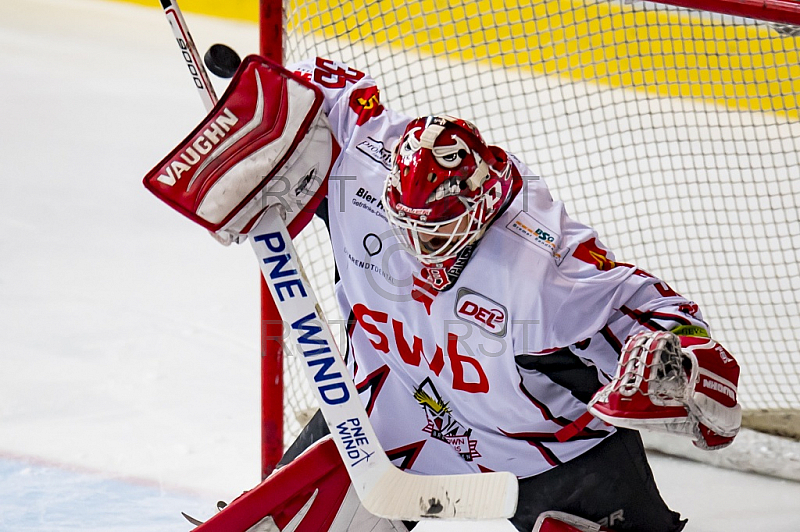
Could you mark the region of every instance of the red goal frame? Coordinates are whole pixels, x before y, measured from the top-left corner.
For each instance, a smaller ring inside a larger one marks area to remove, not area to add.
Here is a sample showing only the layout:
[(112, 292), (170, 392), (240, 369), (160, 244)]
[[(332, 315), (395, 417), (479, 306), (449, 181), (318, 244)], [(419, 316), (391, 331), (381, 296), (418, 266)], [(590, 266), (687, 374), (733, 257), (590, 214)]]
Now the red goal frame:
[[(263, 278), (259, 271), (261, 303), (261, 479), (265, 479), (275, 468), (283, 453), (283, 413), (284, 409), (283, 388), (283, 346), (282, 341), (283, 329), (279, 314)], [(283, 0), (259, 0), (259, 50), (261, 55), (279, 64), (283, 64), (284, 9)]]
[(800, 26), (800, 2), (793, 0), (654, 0), (660, 3), (691, 9), (713, 12), (726, 15), (737, 16), (781, 24), (788, 24)]

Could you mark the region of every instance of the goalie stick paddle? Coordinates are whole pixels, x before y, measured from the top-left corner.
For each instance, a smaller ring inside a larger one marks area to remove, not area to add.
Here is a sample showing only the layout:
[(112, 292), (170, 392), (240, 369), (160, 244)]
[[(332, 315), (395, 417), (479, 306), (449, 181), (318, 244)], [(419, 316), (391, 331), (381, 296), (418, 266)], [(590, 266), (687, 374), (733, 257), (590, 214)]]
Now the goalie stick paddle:
[(417, 475), (401, 471), (391, 463), (381, 446), (332, 335), (312, 288), (304, 273), (298, 256), (280, 213), (280, 205), (268, 209), (248, 236), (257, 257), (264, 277), (299, 357), (354, 487), (364, 507), (373, 514), (383, 518), (403, 520), (418, 520), (426, 518), (479, 519), (510, 518), (516, 510), (518, 486), (516, 477), (508, 472), (481, 473), (461, 475)]

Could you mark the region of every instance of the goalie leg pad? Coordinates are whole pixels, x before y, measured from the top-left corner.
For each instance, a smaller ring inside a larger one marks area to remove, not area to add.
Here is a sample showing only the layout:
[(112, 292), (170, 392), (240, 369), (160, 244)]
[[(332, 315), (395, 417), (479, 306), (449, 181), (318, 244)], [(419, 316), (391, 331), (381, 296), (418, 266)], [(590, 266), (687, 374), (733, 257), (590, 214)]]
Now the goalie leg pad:
[(539, 515), (532, 531), (533, 532), (613, 532), (611, 530), (591, 521), (564, 512), (552, 511), (548, 511)]
[(194, 532), (251, 532), (275, 530), (301, 532), (408, 532), (402, 523), (379, 518), (368, 513), (360, 503), (333, 441), (329, 436), (315, 443), (288, 465), (277, 470), (255, 488), (241, 495), (217, 514), (196, 528)]
[(259, 56), (248, 56), (242, 63), (222, 98), (201, 124), (145, 177), (144, 185), (160, 199), (190, 219), (208, 229), (223, 243), (239, 242), (267, 207), (280, 204), (286, 214), (286, 222), (293, 237), (311, 217), (326, 190), (326, 179), (340, 150), (321, 106), (323, 98), (319, 88), (299, 76)]

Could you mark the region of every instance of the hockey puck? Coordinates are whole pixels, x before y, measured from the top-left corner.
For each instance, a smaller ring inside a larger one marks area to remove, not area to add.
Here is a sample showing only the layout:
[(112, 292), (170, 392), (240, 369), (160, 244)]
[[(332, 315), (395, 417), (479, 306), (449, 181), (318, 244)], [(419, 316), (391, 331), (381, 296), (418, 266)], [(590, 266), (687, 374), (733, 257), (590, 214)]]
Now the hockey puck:
[(208, 50), (204, 56), (204, 63), (209, 70), (218, 77), (227, 79), (232, 78), (241, 63), (240, 57), (233, 49), (226, 45), (222, 44), (214, 44)]

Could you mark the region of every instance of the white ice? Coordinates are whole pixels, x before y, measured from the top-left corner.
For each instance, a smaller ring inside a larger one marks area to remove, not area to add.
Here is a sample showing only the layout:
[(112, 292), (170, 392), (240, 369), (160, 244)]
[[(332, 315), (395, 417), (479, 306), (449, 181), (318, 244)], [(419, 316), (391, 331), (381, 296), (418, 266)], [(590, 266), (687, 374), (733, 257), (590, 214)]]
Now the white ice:
[[(157, 1), (152, 8), (93, 0), (4, 0), (0, 2), (0, 332), (0, 531), (189, 531), (180, 510), (208, 518), (217, 499), (229, 500), (259, 482), (259, 425), (258, 270), (246, 246), (225, 248), (151, 196), (141, 184), (142, 176), (199, 122), (204, 112)], [(690, 519), (689, 531), (800, 531), (800, 484), (717, 469), (676, 459), (652, 456), (656, 477), (669, 504)], [(186, 15), (201, 50), (215, 42), (227, 42), (243, 54), (258, 50), (255, 26)]]

